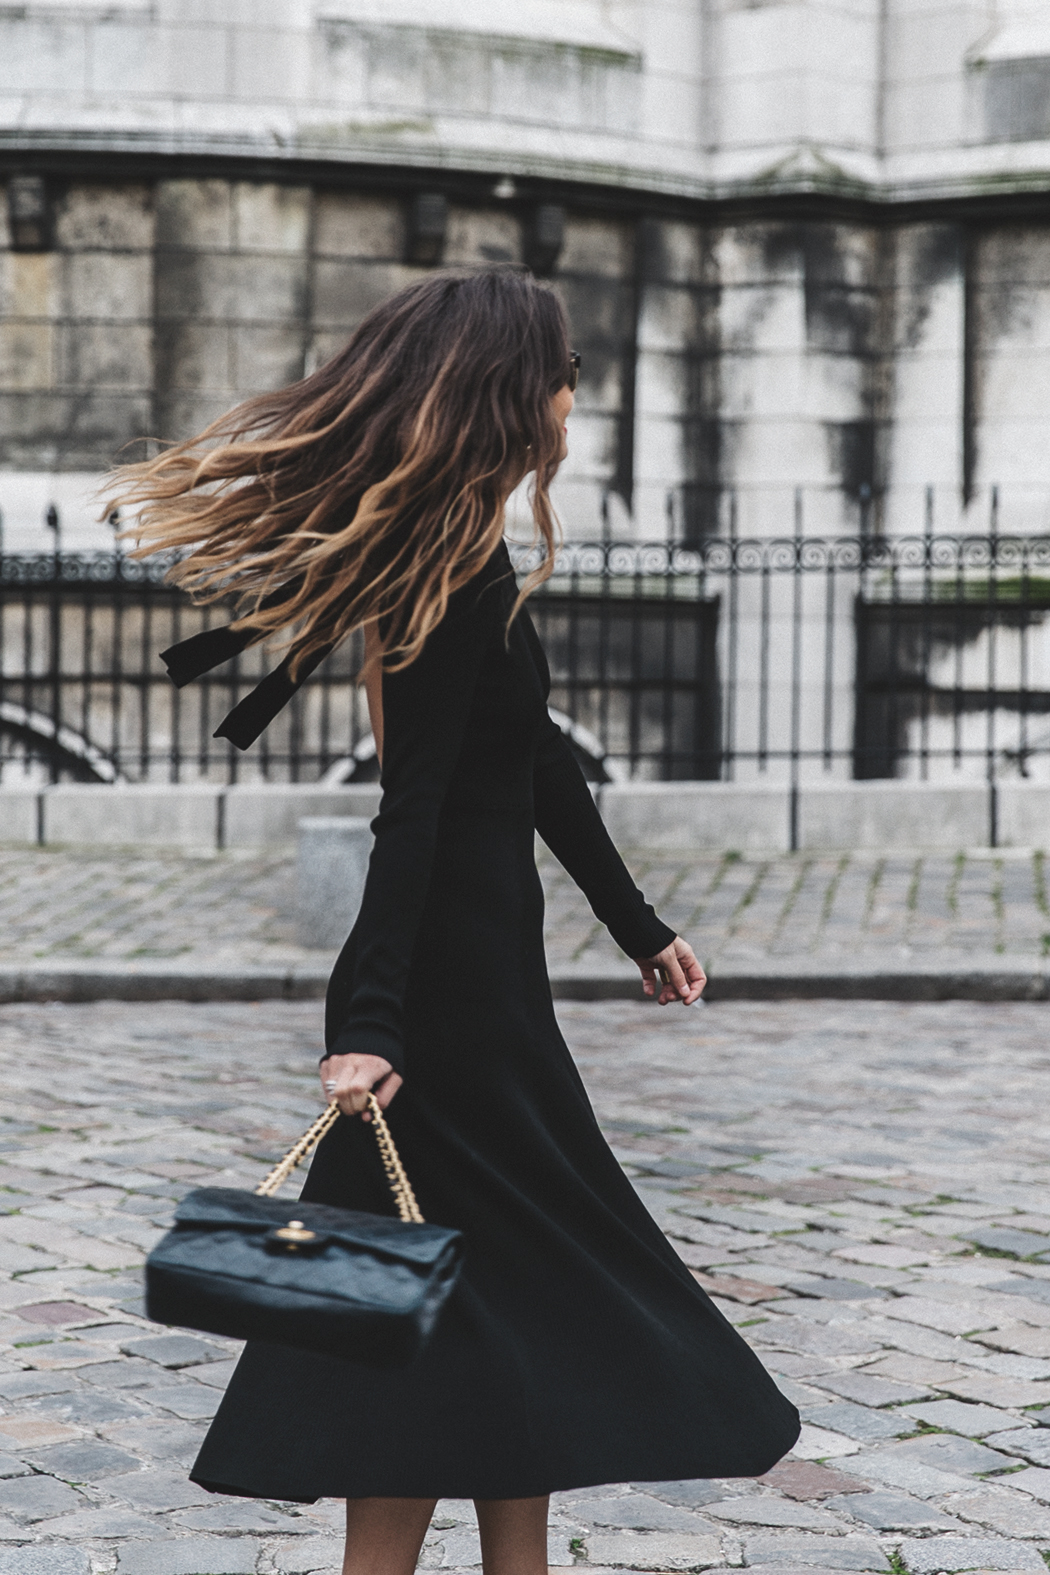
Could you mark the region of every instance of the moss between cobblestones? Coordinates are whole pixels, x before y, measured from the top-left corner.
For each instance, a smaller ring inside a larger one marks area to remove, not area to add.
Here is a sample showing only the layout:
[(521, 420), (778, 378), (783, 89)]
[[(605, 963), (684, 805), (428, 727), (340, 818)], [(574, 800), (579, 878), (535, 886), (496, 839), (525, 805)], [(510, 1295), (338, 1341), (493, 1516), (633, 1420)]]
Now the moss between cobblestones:
[(839, 860), (834, 874), (825, 892), (822, 904), (818, 932), (822, 932), (829, 922), (834, 904), (842, 878), (850, 862), (848, 855), (843, 855)]
[(865, 899), (865, 907), (862, 926), (865, 930), (869, 927), (875, 902), (886, 864), (886, 859), (878, 859), (875, 864), (869, 878)]

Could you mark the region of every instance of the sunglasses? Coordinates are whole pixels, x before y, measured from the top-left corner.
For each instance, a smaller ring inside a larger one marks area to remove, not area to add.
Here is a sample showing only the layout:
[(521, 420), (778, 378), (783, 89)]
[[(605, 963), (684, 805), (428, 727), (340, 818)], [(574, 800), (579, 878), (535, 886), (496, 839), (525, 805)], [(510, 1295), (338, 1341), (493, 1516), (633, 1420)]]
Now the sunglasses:
[(575, 392), (578, 385), (581, 362), (581, 355), (577, 352), (571, 352), (569, 358), (569, 365), (567, 381), (567, 386), (570, 392)]

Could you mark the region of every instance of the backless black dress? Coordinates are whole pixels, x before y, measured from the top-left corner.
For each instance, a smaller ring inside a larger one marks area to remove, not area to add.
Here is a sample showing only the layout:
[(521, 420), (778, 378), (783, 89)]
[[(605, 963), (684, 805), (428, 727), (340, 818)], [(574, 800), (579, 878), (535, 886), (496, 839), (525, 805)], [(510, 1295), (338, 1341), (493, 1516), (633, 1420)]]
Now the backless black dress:
[[(533, 852), (537, 829), (630, 957), (652, 956), (674, 938), (637, 889), (607, 835), (586, 783), (545, 703), (551, 679), (527, 610), (505, 631), (516, 585), (503, 545), (457, 595), (413, 665), (383, 678), (385, 732), (382, 806), (360, 915), (332, 974), (325, 1017), (328, 1049), (381, 1054), (405, 1076), (387, 1115), (425, 1218), (462, 1229), (468, 1246), (463, 1274), (427, 1351), (408, 1368), (388, 1370), (256, 1342), (247, 1345), (193, 1469), (193, 1480), (215, 1491), (283, 1500), (378, 1496), (506, 1498), (602, 1483), (756, 1475), (768, 1470), (797, 1440), (799, 1419), (746, 1344), (701, 1290), (648, 1214), (602, 1137), (554, 1014), (542, 941), (543, 897)], [(369, 1127), (342, 1117), (316, 1152), (302, 1197), (377, 1213), (392, 1210)]]

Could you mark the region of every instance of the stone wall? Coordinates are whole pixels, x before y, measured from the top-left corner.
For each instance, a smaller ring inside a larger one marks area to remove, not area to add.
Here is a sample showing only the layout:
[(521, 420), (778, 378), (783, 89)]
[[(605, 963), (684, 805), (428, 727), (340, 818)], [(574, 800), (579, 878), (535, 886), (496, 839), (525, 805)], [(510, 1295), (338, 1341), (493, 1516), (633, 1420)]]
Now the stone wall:
[(0, 235), (0, 466), (16, 470), (92, 471), (107, 463), (117, 448), (151, 429), (154, 376), (152, 354), (155, 209), (152, 188), (145, 184), (69, 183), (55, 204), (52, 250), (13, 251), (4, 213)]
[(165, 157), (221, 157), (460, 170), (629, 188), (698, 200), (774, 191), (905, 200), (974, 196), (1045, 182), (1050, 123), (1050, 43), (1042, 0), (481, 0), (272, 0), (75, 0), (24, 0), (0, 14), (0, 152), (142, 152)]
[[(958, 220), (932, 213), (892, 224), (879, 217), (767, 212), (733, 218), (582, 200), (562, 204), (563, 233), (551, 276), (569, 311), (584, 370), (558, 502), (568, 534), (582, 538), (602, 529), (656, 536), (728, 529), (728, 495), (735, 492), (740, 533), (782, 533), (794, 529), (794, 490), (802, 487), (806, 530), (841, 532), (869, 524), (895, 531), (921, 530), (930, 484), (939, 528), (986, 529), (991, 487), (1001, 488), (1001, 530), (1049, 528), (1041, 438), (1050, 394), (1050, 226), (1032, 219)], [(334, 352), (370, 306), (427, 267), (405, 261), (411, 194), (395, 188), (201, 176), (129, 181), (47, 180), (53, 227), (47, 247), (31, 251), (0, 245), (0, 497), (9, 545), (40, 543), (45, 505), (58, 502), (67, 546), (83, 545), (91, 528), (85, 492), (114, 458), (141, 437), (184, 438), (246, 397), (296, 378)], [(481, 193), (448, 201), (442, 261), (470, 264), (526, 258), (533, 203)]]

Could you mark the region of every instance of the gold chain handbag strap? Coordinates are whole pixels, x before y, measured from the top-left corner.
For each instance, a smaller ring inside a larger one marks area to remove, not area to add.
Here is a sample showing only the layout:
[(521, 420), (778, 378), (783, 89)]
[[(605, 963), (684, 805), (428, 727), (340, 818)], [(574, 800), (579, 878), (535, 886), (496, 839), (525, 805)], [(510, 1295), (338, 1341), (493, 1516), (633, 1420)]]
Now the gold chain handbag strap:
[[(393, 1194), (400, 1219), (407, 1223), (425, 1223), (383, 1113), (375, 1096), (369, 1092), (368, 1104), (386, 1178)], [(333, 1101), (256, 1188), (256, 1195), (273, 1196), (296, 1168), (329, 1130), (340, 1115), (340, 1106)]]

